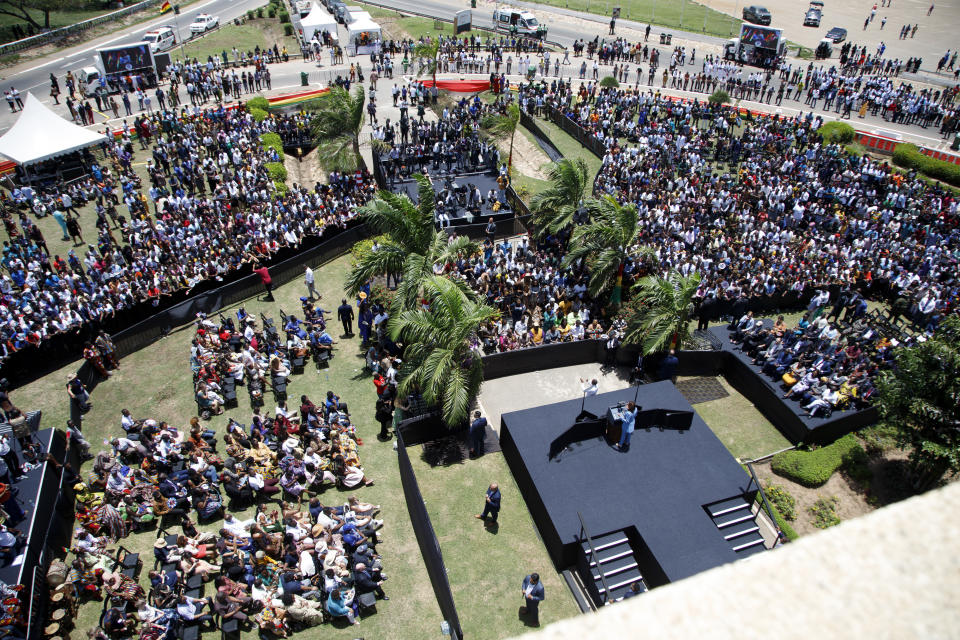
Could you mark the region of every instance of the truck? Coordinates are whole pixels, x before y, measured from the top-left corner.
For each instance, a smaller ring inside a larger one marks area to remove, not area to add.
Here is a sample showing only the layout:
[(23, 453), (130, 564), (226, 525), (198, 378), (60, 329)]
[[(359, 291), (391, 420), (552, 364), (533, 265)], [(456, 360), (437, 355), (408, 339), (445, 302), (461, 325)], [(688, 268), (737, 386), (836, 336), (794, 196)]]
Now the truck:
[(785, 58), (787, 45), (781, 29), (743, 23), (741, 27), (740, 37), (729, 39), (724, 48), (724, 58), (745, 64), (765, 68), (775, 68)]
[(151, 88), (157, 85), (157, 73), (155, 59), (149, 42), (136, 43), (109, 47), (97, 50), (94, 59), (94, 65), (81, 68), (77, 74), (78, 86), (85, 96), (94, 96), (98, 91), (101, 95), (117, 93), (123, 90), (131, 91), (139, 88)]
[(540, 24), (536, 17), (528, 11), (515, 9), (501, 5), (493, 12), (492, 21), (497, 30), (506, 31), (514, 35), (528, 36), (542, 39), (546, 37), (547, 29), (545, 25)]

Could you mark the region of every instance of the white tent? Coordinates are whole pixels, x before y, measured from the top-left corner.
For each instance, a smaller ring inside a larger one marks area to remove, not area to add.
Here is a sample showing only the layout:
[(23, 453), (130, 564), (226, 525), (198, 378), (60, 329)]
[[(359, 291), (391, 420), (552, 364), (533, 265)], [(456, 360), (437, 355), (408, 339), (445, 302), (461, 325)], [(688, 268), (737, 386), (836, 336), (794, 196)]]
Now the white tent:
[(70, 122), (53, 112), (28, 92), (23, 110), (15, 124), (0, 139), (0, 153), (21, 165), (30, 165), (100, 143), (106, 140), (105, 136)]
[(336, 20), (318, 4), (314, 3), (311, 12), (301, 20), (301, 25), (304, 40), (308, 42), (312, 40), (314, 33), (322, 34), (325, 29), (336, 39), (338, 33)]
[(360, 10), (350, 11), (347, 15), (347, 24), (349, 24), (364, 19), (372, 21), (372, 17), (370, 13), (366, 11)]
[[(357, 47), (356, 54), (363, 54), (375, 52), (376, 45), (382, 38), (382, 31), (380, 25), (368, 18), (362, 18), (347, 25), (349, 35), (348, 40), (349, 44)], [(367, 35), (361, 40), (362, 34)]]

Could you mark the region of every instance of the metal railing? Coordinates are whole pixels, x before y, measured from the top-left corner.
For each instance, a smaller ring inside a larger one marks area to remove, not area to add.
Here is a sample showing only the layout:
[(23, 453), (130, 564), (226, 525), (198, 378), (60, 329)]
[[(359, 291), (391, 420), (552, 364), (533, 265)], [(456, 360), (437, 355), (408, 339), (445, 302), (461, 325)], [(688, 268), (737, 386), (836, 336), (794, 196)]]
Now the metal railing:
[[(585, 539), (590, 549), (590, 559), (596, 566), (604, 589), (603, 598), (604, 605), (608, 603), (608, 598), (610, 593), (610, 589), (605, 578), (605, 574), (583, 517), (579, 510), (577, 514), (581, 524), (580, 535), (581, 539)], [(589, 572), (590, 566), (587, 567)]]
[[(772, 524), (776, 529), (778, 536), (778, 541), (781, 532), (777, 520), (764, 492), (751, 462), (746, 462), (745, 464), (751, 476), (751, 481), (747, 488), (748, 492), (752, 483), (756, 483), (757, 488), (763, 505), (766, 512), (770, 519)], [(773, 546), (776, 546), (776, 541)]]
[(20, 51), (50, 43), (99, 25), (142, 10), (154, 5), (159, 4), (161, 0), (143, 0), (143, 1), (106, 14), (70, 25), (48, 31), (12, 42), (0, 45), (0, 56)]

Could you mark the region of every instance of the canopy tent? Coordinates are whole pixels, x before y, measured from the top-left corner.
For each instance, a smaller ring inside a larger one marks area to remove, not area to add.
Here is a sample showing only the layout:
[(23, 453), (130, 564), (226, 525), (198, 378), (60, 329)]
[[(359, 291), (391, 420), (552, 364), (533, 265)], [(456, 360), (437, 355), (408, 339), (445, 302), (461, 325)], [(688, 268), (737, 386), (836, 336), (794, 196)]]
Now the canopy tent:
[(325, 29), (336, 41), (338, 33), (336, 20), (318, 4), (314, 3), (310, 13), (300, 21), (304, 40), (308, 42), (312, 39), (315, 33), (322, 34)]
[(9, 131), (0, 138), (0, 153), (23, 166), (34, 164), (106, 141), (106, 137), (100, 133), (93, 132), (66, 120), (49, 109), (28, 92), (22, 113)]
[(379, 43), (382, 38), (382, 31), (380, 25), (370, 19), (362, 18), (348, 25), (348, 44), (356, 47), (356, 54), (376, 53), (379, 47)]

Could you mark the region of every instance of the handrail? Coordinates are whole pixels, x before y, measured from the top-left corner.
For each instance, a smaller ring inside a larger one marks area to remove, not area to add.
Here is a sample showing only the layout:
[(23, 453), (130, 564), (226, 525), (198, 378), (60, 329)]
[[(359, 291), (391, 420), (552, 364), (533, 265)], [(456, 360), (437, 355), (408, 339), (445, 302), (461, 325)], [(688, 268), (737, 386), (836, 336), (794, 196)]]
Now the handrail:
[[(751, 462), (746, 462), (746, 466), (751, 476), (751, 483), (756, 482), (757, 487), (763, 504), (768, 516), (770, 517), (771, 522), (777, 531), (779, 542), (781, 530), (777, 522), (777, 520), (769, 503)], [(776, 546), (777, 542), (773, 544)]]
[(610, 593), (610, 588), (606, 581), (603, 569), (598, 557), (582, 514), (578, 510), (577, 514), (581, 524), (581, 537), (585, 537), (590, 549), (590, 556), (592, 561), (596, 564), (599, 575), (604, 588), (604, 592), (603, 597), (605, 606), (607, 604)]

